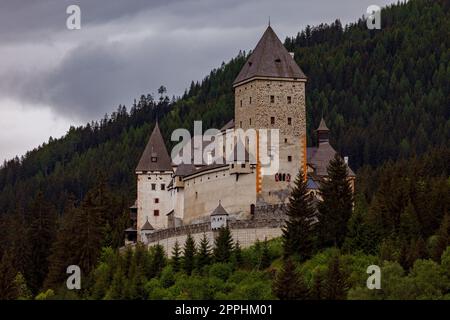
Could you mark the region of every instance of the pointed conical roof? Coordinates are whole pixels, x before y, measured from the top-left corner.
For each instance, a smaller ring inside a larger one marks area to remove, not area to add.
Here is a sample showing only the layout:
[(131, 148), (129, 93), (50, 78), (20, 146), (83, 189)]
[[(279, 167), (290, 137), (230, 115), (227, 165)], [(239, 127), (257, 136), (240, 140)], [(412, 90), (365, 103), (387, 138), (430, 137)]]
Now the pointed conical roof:
[(219, 204), (216, 208), (211, 214), (211, 216), (220, 215), (228, 215), (227, 211), (225, 210), (221, 204), (220, 200), (219, 203)]
[(148, 217), (145, 223), (142, 227), (141, 230), (146, 231), (150, 230), (154, 230), (154, 229), (150, 223), (149, 224)]
[(322, 116), (318, 129), (317, 127), (316, 131), (329, 131), (329, 129), (326, 124), (324, 119)]
[(271, 27), (269, 26), (258, 43), (248, 60), (241, 70), (234, 82), (234, 85), (254, 77), (294, 78), (301, 79), (307, 79), (303, 72), (281, 42)]
[(168, 171), (172, 170), (172, 162), (167, 150), (162, 136), (157, 122), (145, 149), (142, 155), (138, 165), (135, 171)]

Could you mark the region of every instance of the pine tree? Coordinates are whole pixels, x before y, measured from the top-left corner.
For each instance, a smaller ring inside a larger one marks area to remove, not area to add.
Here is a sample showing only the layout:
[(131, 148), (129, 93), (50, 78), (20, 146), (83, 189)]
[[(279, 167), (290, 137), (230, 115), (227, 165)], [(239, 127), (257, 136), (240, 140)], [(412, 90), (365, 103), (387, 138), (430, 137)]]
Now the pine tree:
[(159, 276), (162, 270), (166, 264), (166, 258), (163, 246), (159, 244), (156, 244), (152, 249), (152, 256), (150, 270), (150, 277), (155, 277)]
[(176, 241), (172, 251), (172, 267), (174, 272), (178, 272), (180, 270), (181, 264), (181, 250), (178, 241)]
[(12, 300), (17, 298), (18, 294), (17, 289), (14, 282), (16, 275), (16, 271), (12, 263), (12, 258), (11, 254), (7, 251), (5, 251), (2, 256), (0, 263), (0, 300)]
[(349, 285), (348, 280), (346, 275), (341, 268), (340, 263), (339, 254), (334, 254), (331, 259), (328, 265), (328, 269), (324, 281), (324, 298), (328, 300), (345, 300), (349, 289)]
[(319, 300), (324, 299), (325, 294), (324, 291), (324, 278), (322, 273), (319, 269), (314, 275), (313, 280), (313, 284), (311, 290), (311, 299), (315, 300)]
[(307, 186), (305, 178), (302, 171), (300, 171), (296, 179), (294, 188), (290, 197), (286, 213), (288, 217), (286, 224), (283, 229), (283, 244), (285, 257), (296, 253), (303, 261), (310, 257), (312, 253), (314, 232), (313, 219), (314, 219), (315, 211), (310, 202), (310, 198), (307, 192)]
[(239, 241), (236, 241), (233, 252), (234, 252), (234, 256), (235, 262), (237, 267), (241, 267), (243, 265), (243, 261), (242, 252)]
[(342, 246), (346, 235), (348, 222), (352, 214), (353, 202), (353, 196), (351, 187), (349, 181), (347, 167), (345, 163), (337, 153), (327, 168), (328, 177), (320, 184), (320, 193), (323, 200), (318, 204), (319, 214), (319, 242), (322, 247), (333, 246)]
[(292, 260), (289, 258), (284, 261), (282, 269), (277, 276), (274, 282), (273, 289), (276, 296), (281, 300), (305, 300), (309, 298), (309, 290), (307, 286), (304, 281), (303, 276), (298, 274), (295, 269), (295, 265)]
[(449, 227), (450, 229), (450, 217), (447, 213), (443, 219), (437, 234), (436, 244), (434, 246), (431, 253), (432, 257), (436, 262), (440, 262), (441, 261), (441, 257), (443, 253), (450, 244)]
[(37, 292), (42, 286), (45, 278), (48, 272), (48, 258), (50, 254), (50, 250), (55, 237), (57, 225), (56, 224), (57, 216), (54, 208), (44, 197), (43, 193), (39, 191), (30, 209), (30, 216), (31, 220), (27, 240), (30, 244), (30, 256), (29, 260), (30, 264), (28, 268), (29, 272), (26, 274), (30, 289), (34, 292)]
[(184, 247), (183, 254), (183, 268), (185, 272), (190, 276), (195, 266), (196, 247), (195, 242), (191, 234), (188, 234), (186, 240)]
[(78, 248), (74, 245), (73, 236), (79, 231), (75, 223), (74, 219), (77, 214), (79, 214), (78, 209), (75, 205), (75, 200), (72, 198), (68, 200), (68, 204), (64, 210), (63, 220), (57, 234), (55, 241), (52, 245), (51, 252), (49, 259), (49, 271), (45, 280), (44, 287), (47, 289), (51, 288), (56, 289), (63, 284), (65, 279), (67, 278), (66, 272), (67, 266), (74, 264), (78, 265), (77, 255)]
[(99, 183), (90, 191), (88, 193), (82, 203), (80, 210), (77, 210), (74, 219), (74, 223), (79, 230), (73, 235), (74, 246), (75, 245), (77, 249), (77, 261), (83, 273), (88, 274), (96, 264), (99, 257), (102, 246), (104, 244), (105, 218), (108, 207), (109, 196), (106, 187), (103, 183)]
[(197, 268), (200, 270), (211, 262), (211, 251), (208, 238), (207, 239), (206, 234), (203, 234), (203, 236), (200, 242), (199, 248), (197, 256)]
[(219, 229), (219, 234), (215, 241), (214, 256), (216, 262), (229, 262), (233, 248), (233, 242), (230, 231), (227, 227)]
[(14, 280), (14, 285), (17, 297), (15, 297), (19, 300), (28, 300), (32, 299), (32, 294), (28, 287), (25, 279), (23, 275), (19, 272), (18, 272)]
[(265, 239), (263, 243), (263, 245), (261, 257), (261, 263), (260, 265), (261, 269), (265, 269), (269, 267), (271, 263), (271, 260), (268, 245), (267, 239)]

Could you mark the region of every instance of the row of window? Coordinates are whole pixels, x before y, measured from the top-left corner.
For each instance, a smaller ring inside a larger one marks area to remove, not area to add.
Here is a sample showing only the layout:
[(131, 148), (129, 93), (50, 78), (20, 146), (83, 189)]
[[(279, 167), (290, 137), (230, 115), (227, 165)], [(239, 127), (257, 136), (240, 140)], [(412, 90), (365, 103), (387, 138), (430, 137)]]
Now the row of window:
[[(157, 185), (156, 183), (152, 183), (151, 186), (151, 190), (154, 190), (152, 191), (156, 190), (157, 186)], [(161, 184), (160, 186), (160, 190), (165, 190), (165, 184)]]
[[(292, 98), (291, 96), (287, 96), (286, 99), (287, 104), (291, 104), (292, 102)], [(274, 95), (270, 95), (269, 100), (270, 98), (270, 103), (275, 103), (275, 97)], [(249, 104), (252, 104), (252, 97), (249, 97)], [(240, 105), (242, 108), (243, 104), (243, 100), (240, 100)]]

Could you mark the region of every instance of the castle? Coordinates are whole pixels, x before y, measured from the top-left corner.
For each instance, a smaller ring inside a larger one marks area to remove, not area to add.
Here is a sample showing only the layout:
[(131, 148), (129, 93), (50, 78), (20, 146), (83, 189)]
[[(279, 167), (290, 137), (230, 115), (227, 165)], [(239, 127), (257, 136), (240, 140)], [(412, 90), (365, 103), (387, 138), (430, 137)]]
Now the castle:
[[(167, 149), (159, 128), (156, 124), (136, 169), (137, 181), (137, 200), (131, 210), (134, 226), (126, 230), (127, 242), (141, 241), (150, 245), (165, 240), (168, 251), (176, 239), (179, 243), (187, 233), (196, 234), (208, 232), (211, 237), (218, 228), (229, 225), (234, 237), (244, 246), (261, 239), (279, 236), (284, 217), (282, 208), (287, 202), (297, 174), (301, 170), (307, 178), (309, 191), (316, 197), (321, 180), (326, 178), (328, 164), (336, 152), (329, 142), (329, 131), (323, 119), (317, 129), (318, 144), (314, 147), (308, 147), (306, 141), (306, 109), (305, 86), (308, 79), (295, 61), (293, 54), (288, 52), (269, 25), (232, 85), (235, 95), (235, 117), (223, 127), (217, 135), (225, 144), (236, 143), (236, 137), (231, 142), (226, 134), (241, 129), (245, 132), (253, 129), (256, 133), (253, 149), (249, 147), (249, 139), (240, 142), (244, 147), (244, 157), (232, 157), (221, 163), (212, 161), (211, 152), (206, 159), (199, 162), (175, 164)], [(271, 171), (261, 160), (260, 151), (267, 142), (259, 132), (264, 129), (277, 129), (278, 137), (269, 136), (270, 146), (267, 151), (269, 159), (277, 158), (276, 172)], [(205, 142), (196, 143), (193, 139), (189, 147), (193, 150), (206, 147)], [(214, 154), (215, 159), (224, 158), (223, 154)], [(349, 168), (352, 184), (355, 175)]]

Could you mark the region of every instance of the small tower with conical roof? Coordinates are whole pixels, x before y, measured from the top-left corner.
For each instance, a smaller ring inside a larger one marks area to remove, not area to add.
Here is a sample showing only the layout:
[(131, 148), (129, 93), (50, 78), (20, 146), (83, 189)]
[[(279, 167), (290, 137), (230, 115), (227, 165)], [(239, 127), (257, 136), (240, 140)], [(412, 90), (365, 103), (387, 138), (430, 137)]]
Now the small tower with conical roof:
[[(271, 27), (269, 25), (265, 32), (239, 73), (233, 84), (235, 92), (235, 128), (250, 129), (279, 129), (278, 148), (276, 143), (270, 143), (264, 147), (261, 134), (257, 134), (257, 147), (256, 191), (257, 197), (256, 201), (259, 205), (276, 204), (287, 201), (296, 176), (300, 169), (306, 173), (306, 128), (305, 89), (306, 77), (295, 61), (292, 53), (288, 52)], [(272, 160), (276, 157), (279, 161), (278, 170), (269, 174), (265, 170), (261, 155), (262, 150), (267, 150)]]
[(158, 123), (156, 124), (136, 169), (137, 181), (137, 227), (138, 235), (140, 235), (144, 224), (149, 223), (155, 229), (167, 228), (167, 219), (166, 215), (172, 208), (172, 203), (169, 192), (167, 192), (167, 187), (171, 181), (171, 177), (173, 172), (172, 162), (163, 140)]
[(324, 118), (322, 117), (318, 128), (316, 129), (318, 144), (329, 142), (329, 131), (330, 131), (325, 122)]

